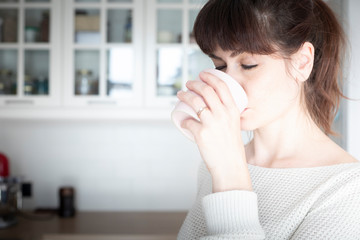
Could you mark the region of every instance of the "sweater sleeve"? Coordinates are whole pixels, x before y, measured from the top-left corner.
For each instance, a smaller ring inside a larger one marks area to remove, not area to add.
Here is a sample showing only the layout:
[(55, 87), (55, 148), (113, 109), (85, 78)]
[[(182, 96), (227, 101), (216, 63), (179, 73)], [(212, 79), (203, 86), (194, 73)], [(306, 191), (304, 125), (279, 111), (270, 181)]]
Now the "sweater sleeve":
[(206, 221), (207, 231), (208, 235), (201, 238), (201, 240), (226, 239), (264, 239), (265, 235), (259, 221), (257, 196), (255, 192), (236, 190), (234, 191), (229, 191), (210, 194), (204, 197), (202, 201), (203, 209)]

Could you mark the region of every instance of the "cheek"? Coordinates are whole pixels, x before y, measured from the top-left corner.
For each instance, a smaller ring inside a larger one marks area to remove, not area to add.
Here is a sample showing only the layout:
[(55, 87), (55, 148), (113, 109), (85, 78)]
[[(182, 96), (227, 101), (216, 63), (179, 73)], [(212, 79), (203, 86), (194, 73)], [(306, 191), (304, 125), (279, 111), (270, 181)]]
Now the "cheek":
[(247, 91), (250, 111), (243, 116), (244, 130), (249, 130), (260, 126), (280, 116), (292, 106), (296, 103), (299, 90), (299, 86), (297, 85), (296, 81), (283, 72), (283, 74), (263, 75), (245, 85), (245, 90)]
[(249, 100), (249, 107), (260, 108), (266, 108), (273, 104), (282, 105), (291, 104), (297, 97), (299, 91), (299, 87), (294, 79), (289, 76), (283, 68), (281, 68), (271, 71), (267, 72), (271, 74), (260, 74), (249, 81), (246, 87), (247, 92)]

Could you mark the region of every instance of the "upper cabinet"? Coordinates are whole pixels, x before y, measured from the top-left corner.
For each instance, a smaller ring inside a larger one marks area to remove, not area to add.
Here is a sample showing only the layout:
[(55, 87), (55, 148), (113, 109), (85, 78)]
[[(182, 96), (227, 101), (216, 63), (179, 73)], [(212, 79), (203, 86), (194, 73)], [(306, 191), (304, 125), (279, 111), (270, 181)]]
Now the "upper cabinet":
[(147, 92), (147, 101), (148, 105), (157, 106), (172, 106), (176, 100), (176, 94), (178, 90), (185, 89), (185, 83), (190, 79), (195, 80), (201, 70), (212, 67), (213, 65), (209, 58), (201, 52), (195, 42), (192, 30), (197, 14), (206, 0), (148, 0), (147, 11), (148, 21), (146, 44), (148, 46), (146, 54), (147, 58), (147, 62), (151, 62), (152, 64), (147, 65), (147, 73), (146, 75), (148, 83), (146, 88)]
[(0, 106), (33, 106), (56, 105), (60, 104), (60, 97), (58, 89), (60, 81), (58, 72), (62, 70), (57, 67), (61, 64), (59, 57), (60, 43), (60, 37), (58, 29), (60, 18), (60, 13), (56, 9), (62, 8), (58, 1), (42, 0), (0, 0)]
[[(206, 0), (0, 0), (0, 106), (4, 109), (19, 109), (13, 106), (23, 106), (22, 110), (39, 110), (41, 106), (52, 106), (51, 110), (60, 112), (68, 109), (87, 110), (94, 108), (126, 113), (127, 111), (150, 112), (155, 109), (162, 109), (168, 112), (176, 101), (176, 91), (185, 88), (186, 81), (196, 78), (201, 70), (213, 66), (209, 58), (203, 54), (195, 43), (192, 31), (193, 25), (198, 12)], [(17, 116), (21, 116), (20, 109)]]
[(142, 23), (144, 14), (144, 0), (67, 0), (65, 8), (65, 56), (65, 104), (73, 106), (92, 106), (96, 105), (117, 106), (140, 106), (143, 102), (143, 71), (144, 65), (143, 56), (144, 51), (143, 38), (144, 27)]

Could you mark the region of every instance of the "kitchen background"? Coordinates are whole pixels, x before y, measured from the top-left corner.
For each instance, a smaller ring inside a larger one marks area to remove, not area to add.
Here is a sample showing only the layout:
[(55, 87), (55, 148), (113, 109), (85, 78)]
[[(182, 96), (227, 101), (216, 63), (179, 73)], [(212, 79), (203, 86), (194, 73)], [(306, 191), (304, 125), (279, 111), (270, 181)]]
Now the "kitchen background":
[[(170, 121), (170, 113), (176, 100), (174, 95), (178, 89), (183, 88), (187, 79), (195, 78), (199, 71), (212, 65), (194, 44), (191, 29), (198, 10), (204, 1), (195, 0), (0, 0), (0, 69), (1, 73), (0, 92), (0, 151), (9, 157), (12, 176), (22, 176), (33, 184), (33, 197), (24, 201), (24, 207), (28, 209), (39, 207), (58, 207), (58, 187), (66, 185), (74, 186), (76, 191), (76, 205), (78, 210), (117, 210), (180, 211), (189, 209), (194, 201), (196, 192), (196, 174), (200, 159), (196, 146), (179, 133)], [(360, 2), (355, 0), (328, 1), (340, 16), (347, 32), (351, 46), (351, 59), (345, 63), (345, 93), (351, 98), (360, 99), (360, 39), (359, 18)], [(360, 160), (360, 101), (347, 101), (342, 104), (340, 113), (334, 125), (343, 136), (335, 140)], [(243, 139), (248, 139), (246, 132)]]

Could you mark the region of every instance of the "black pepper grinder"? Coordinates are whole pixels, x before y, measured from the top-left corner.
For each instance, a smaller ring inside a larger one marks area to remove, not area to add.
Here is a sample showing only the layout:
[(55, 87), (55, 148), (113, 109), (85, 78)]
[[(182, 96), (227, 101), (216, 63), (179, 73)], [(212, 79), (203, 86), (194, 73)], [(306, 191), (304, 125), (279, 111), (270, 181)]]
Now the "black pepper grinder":
[(61, 187), (59, 190), (59, 196), (60, 204), (58, 213), (60, 217), (65, 217), (63, 218), (72, 217), (75, 215), (74, 198), (75, 192), (73, 187)]

